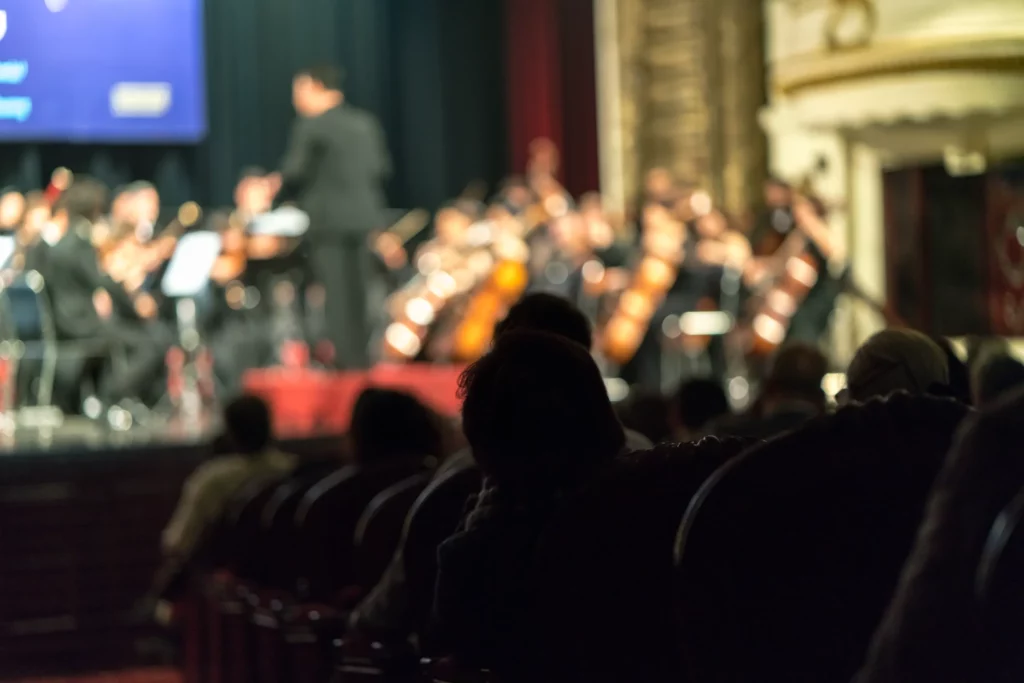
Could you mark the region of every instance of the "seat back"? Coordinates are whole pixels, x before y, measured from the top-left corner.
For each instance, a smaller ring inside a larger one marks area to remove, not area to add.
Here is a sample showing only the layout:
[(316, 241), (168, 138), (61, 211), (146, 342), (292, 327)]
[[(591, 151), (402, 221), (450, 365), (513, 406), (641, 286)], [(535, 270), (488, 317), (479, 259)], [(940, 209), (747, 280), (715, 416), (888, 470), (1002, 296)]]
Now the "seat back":
[(539, 681), (587, 680), (594, 681), (685, 680), (672, 602), (673, 549), (678, 526), (692, 497), (712, 473), (751, 444), (751, 440), (707, 438), (697, 443), (661, 445), (616, 461), (586, 488), (566, 501), (551, 517), (537, 543), (529, 576), (528, 629), (518, 659), (528, 661), (530, 677)]
[(374, 497), (364, 511), (357, 525), (354, 538), (355, 584), (367, 589), (375, 585), (383, 574), (398, 546), (405, 520), (412, 505), (431, 479), (431, 474), (425, 472), (407, 478), (387, 488)]
[(261, 524), (262, 512), (267, 503), (284, 480), (278, 477), (256, 479), (245, 485), (234, 497), (223, 522), (223, 550), (226, 554), (223, 562), (239, 579), (258, 581), (262, 580)]
[(261, 536), (262, 560), (264, 568), (263, 578), (268, 587), (285, 590), (295, 590), (297, 579), (297, 555), (294, 551), (299, 539), (295, 521), (296, 510), (305, 494), (322, 479), (337, 471), (342, 463), (338, 460), (332, 459), (299, 466), (290, 479), (278, 486), (263, 508), (261, 522), (262, 532)]
[(1024, 583), (1020, 580), (1024, 573), (1024, 488), (997, 518), (989, 534), (977, 573), (976, 590), (985, 631), (984, 640), (990, 648), (988, 660), (985, 664), (988, 669), (986, 679), (998, 683), (1002, 681), (1020, 681), (1024, 672), (1024, 650), (1020, 647), (1024, 640)]
[(846, 408), (752, 449), (722, 467), (703, 487), (688, 509), (677, 538), (675, 591), (686, 659), (693, 676), (700, 681), (785, 680), (794, 683), (851, 680), (865, 658), (870, 640), (893, 596), (921, 524), (932, 485), (943, 464), (958, 425), (969, 409), (951, 400), (901, 395)]
[(403, 554), (410, 621), (415, 625), (422, 653), (432, 652), (431, 630), (434, 590), (437, 574), (437, 547), (455, 532), (466, 508), (467, 499), (481, 489), (482, 475), (467, 451), (451, 457), (458, 460), (444, 464), (444, 469), (420, 494), (409, 513), (404, 531)]
[(423, 470), (425, 458), (417, 456), (371, 465), (349, 465), (326, 477), (308, 490), (299, 503), (295, 517), (301, 549), (300, 594), (306, 597), (319, 600), (329, 600), (336, 597), (339, 590), (352, 584), (354, 579), (352, 562), (354, 533), (359, 520), (365, 508), (376, 495), (389, 486)]
[(0, 315), (3, 325), (0, 330), (5, 338), (20, 341), (26, 344), (53, 340), (52, 324), (44, 291), (45, 284), (39, 272), (31, 271), (19, 275), (11, 284), (3, 288)]

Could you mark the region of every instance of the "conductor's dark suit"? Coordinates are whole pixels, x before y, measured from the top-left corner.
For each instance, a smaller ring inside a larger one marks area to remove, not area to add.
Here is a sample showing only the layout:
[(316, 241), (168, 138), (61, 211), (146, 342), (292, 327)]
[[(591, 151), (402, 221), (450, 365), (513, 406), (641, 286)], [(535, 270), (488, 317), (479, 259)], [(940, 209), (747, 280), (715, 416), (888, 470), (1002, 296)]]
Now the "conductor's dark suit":
[(382, 184), (392, 171), (383, 131), (374, 117), (368, 113), (343, 105), (331, 109), (321, 115), (296, 121), (281, 172), (282, 186), (278, 199), (296, 202), (310, 217), (308, 243), (313, 274), (326, 291), (325, 312), (327, 332), (334, 346), (338, 365), (344, 368), (366, 368), (369, 364), (368, 346), (371, 330), (367, 308), (367, 283), (372, 274), (368, 235), (381, 227), (385, 200)]

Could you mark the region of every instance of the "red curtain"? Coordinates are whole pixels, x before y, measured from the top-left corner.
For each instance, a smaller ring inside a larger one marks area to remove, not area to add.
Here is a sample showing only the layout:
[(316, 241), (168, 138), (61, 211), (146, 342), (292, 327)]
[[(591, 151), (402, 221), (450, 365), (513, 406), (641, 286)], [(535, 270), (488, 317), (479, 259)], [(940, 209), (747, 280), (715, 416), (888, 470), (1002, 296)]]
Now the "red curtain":
[(593, 13), (592, 0), (505, 0), (507, 55), (506, 63), (510, 154), (513, 172), (522, 173), (525, 169), (530, 141), (540, 137), (550, 138), (562, 153), (561, 179), (574, 196), (598, 188), (598, 157)]
[(599, 155), (598, 142), (595, 43), (593, 0), (561, 0), (563, 85), (563, 164), (565, 185), (574, 196), (599, 189)]

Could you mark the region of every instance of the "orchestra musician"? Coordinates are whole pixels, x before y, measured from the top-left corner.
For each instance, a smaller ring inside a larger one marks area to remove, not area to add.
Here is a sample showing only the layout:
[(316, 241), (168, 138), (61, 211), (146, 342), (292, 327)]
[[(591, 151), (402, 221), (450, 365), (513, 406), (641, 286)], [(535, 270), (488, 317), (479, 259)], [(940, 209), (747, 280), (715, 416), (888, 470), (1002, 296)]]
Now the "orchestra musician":
[(370, 366), (369, 345), (372, 330), (368, 307), (368, 281), (372, 278), (371, 234), (382, 226), (385, 203), (383, 184), (392, 171), (383, 130), (378, 121), (370, 114), (345, 104), (341, 70), (332, 66), (320, 66), (299, 71), (293, 81), (293, 103), (298, 114), (279, 176), (271, 176), (272, 187), (277, 190), (277, 201), (292, 200), (310, 216), (310, 226), (306, 237), (313, 274), (325, 291), (325, 322), (329, 339), (334, 344), (334, 361), (343, 368), (360, 369)]
[(98, 388), (100, 400), (110, 405), (130, 398), (147, 399), (146, 393), (154, 388), (153, 378), (160, 375), (165, 355), (172, 342), (170, 331), (155, 320), (157, 309), (154, 299), (147, 293), (131, 294), (121, 285), (100, 271), (97, 251), (91, 240), (92, 226), (101, 216), (106, 191), (102, 184), (90, 178), (78, 178), (55, 203), (52, 224), (60, 237), (49, 253), (47, 275), (56, 331), (61, 340), (87, 342), (108, 355), (116, 348), (126, 348), (128, 360), (122, 365), (113, 365)]
[(0, 232), (13, 233), (20, 224), (22, 220), (25, 210), (25, 196), (15, 188), (7, 188), (0, 192)]
[(780, 274), (789, 258), (802, 254), (808, 256), (818, 277), (790, 320), (786, 340), (816, 344), (825, 332), (843, 278), (832, 276), (830, 264), (843, 261), (843, 257), (828, 227), (826, 206), (809, 193), (809, 188), (799, 191), (780, 179), (772, 178), (765, 183), (764, 196), (766, 208), (755, 227), (753, 238), (754, 254), (744, 271), (744, 281), (751, 290), (762, 289)]

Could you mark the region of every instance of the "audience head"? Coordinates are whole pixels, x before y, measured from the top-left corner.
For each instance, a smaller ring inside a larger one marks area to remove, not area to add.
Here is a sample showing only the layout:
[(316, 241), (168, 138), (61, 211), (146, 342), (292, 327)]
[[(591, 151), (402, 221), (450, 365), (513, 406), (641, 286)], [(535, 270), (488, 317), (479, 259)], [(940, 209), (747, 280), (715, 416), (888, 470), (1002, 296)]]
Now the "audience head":
[(357, 399), (352, 413), (349, 436), (356, 460), (365, 463), (372, 463), (396, 457), (427, 456), (442, 457), (442, 435), (437, 416), (426, 406), (410, 394), (389, 389), (371, 387), (364, 390)]
[(948, 338), (940, 335), (934, 335), (930, 338), (942, 349), (946, 357), (949, 374), (948, 396), (966, 404), (972, 403), (970, 370), (967, 363), (962, 360), (953, 345)]
[(683, 382), (677, 390), (672, 407), (672, 416), (679, 438), (686, 440), (705, 434), (707, 427), (716, 420), (729, 414), (730, 406), (721, 382), (713, 379), (699, 378)]
[(253, 395), (242, 395), (233, 400), (225, 406), (223, 414), (226, 437), (236, 452), (248, 455), (254, 455), (263, 451), (270, 445), (272, 437), (272, 425), (269, 407), (263, 399)]
[(467, 369), (460, 379), (460, 393), (463, 398), (463, 429), (475, 458), (483, 471), (499, 488), (512, 497), (525, 497), (572, 488), (582, 482), (597, 468), (622, 450), (625, 440), (622, 428), (615, 416), (601, 374), (586, 348), (565, 338), (539, 332), (507, 331), (498, 337), (491, 351)]
[(508, 332), (529, 331), (549, 333), (570, 340), (589, 350), (592, 344), (592, 335), (590, 323), (580, 310), (567, 299), (548, 293), (532, 293), (523, 297), (510, 308), (505, 318), (496, 325), (494, 336), (496, 341)]
[(653, 444), (669, 441), (673, 435), (670, 415), (671, 409), (669, 400), (657, 393), (639, 392), (634, 394), (616, 406), (616, 413), (625, 427), (644, 436)]
[(339, 67), (329, 64), (322, 64), (309, 67), (298, 71), (293, 79), (293, 103), (296, 110), (301, 116), (310, 117), (319, 115), (341, 102), (344, 73)]
[(912, 394), (925, 394), (937, 390), (948, 391), (949, 379), (949, 368), (946, 355), (938, 345), (924, 334), (909, 329), (886, 329), (875, 334), (859, 348), (850, 364), (847, 374), (847, 390), (849, 398), (854, 401), (865, 401), (874, 397), (883, 397), (898, 391), (906, 391)]
[(973, 376), (973, 403), (980, 408), (987, 407), (1015, 389), (1024, 385), (1024, 365), (1007, 352), (1005, 353), (995, 353), (981, 359), (974, 369)]
[(825, 406), (825, 395), (821, 385), (828, 369), (828, 361), (818, 348), (809, 344), (794, 343), (787, 345), (780, 349), (773, 361), (761, 394), (761, 407), (763, 412), (770, 412), (781, 404), (789, 404), (794, 403), (805, 404), (816, 410), (823, 410)]

